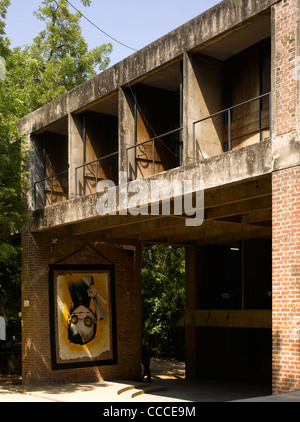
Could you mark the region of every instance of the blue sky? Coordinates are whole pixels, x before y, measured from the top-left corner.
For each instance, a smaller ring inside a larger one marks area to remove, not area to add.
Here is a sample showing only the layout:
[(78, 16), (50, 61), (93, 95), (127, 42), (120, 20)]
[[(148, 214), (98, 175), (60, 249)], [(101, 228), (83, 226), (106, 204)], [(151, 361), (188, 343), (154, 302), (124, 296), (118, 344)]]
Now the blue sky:
[[(220, 0), (153, 0), (149, 1), (133, 0), (93, 0), (92, 6), (85, 8), (79, 0), (71, 0), (69, 1), (97, 26), (114, 38), (136, 50), (140, 49), (188, 21), (213, 6), (220, 2)], [(6, 32), (11, 41), (13, 46), (19, 46), (30, 44), (32, 40), (43, 27), (43, 23), (37, 20), (33, 13), (41, 4), (43, 0), (11, 0), (11, 5), (8, 10), (6, 25)], [(131, 55), (134, 51), (121, 45), (107, 37), (84, 19), (81, 22), (83, 34), (88, 44), (90, 49), (104, 43), (111, 42), (114, 48), (111, 57), (111, 65)]]

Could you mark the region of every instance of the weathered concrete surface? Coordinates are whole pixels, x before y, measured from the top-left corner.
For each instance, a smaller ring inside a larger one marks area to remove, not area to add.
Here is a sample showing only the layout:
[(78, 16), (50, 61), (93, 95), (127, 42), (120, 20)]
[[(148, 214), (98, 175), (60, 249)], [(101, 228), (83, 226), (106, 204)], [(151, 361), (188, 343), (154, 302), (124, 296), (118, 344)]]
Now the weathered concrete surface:
[[(203, 189), (206, 190), (224, 186), (241, 181), (246, 181), (256, 177), (272, 173), (272, 144), (269, 140), (264, 142), (246, 147), (242, 149), (225, 153), (213, 158), (208, 159), (198, 163), (193, 163), (144, 179), (149, 189), (148, 203), (150, 203), (151, 181), (156, 180), (166, 180), (171, 183), (174, 180), (192, 180), (195, 187), (197, 180), (203, 181)], [(36, 218), (33, 224), (32, 230), (40, 230), (67, 225), (77, 222), (99, 217), (96, 207), (97, 201), (101, 194), (91, 194), (48, 207), (40, 211), (35, 213)], [(119, 207), (119, 187), (116, 187), (117, 205), (116, 213), (127, 211)], [(128, 199), (136, 193), (128, 193)]]
[(273, 171), (281, 170), (295, 166), (300, 165), (300, 139), (296, 132), (292, 132), (285, 135), (277, 137), (272, 141), (272, 149)]
[(48, 126), (71, 113), (82, 110), (91, 105), (100, 98), (104, 98), (116, 91), (121, 87), (133, 81), (137, 82), (150, 72), (158, 68), (180, 59), (183, 53), (190, 51), (223, 34), (241, 25), (246, 25), (249, 20), (253, 19), (260, 13), (265, 11), (273, 4), (275, 0), (225, 0), (212, 8), (137, 52), (64, 95), (41, 108), (26, 116), (20, 121), (19, 128), (22, 134), (35, 133)]

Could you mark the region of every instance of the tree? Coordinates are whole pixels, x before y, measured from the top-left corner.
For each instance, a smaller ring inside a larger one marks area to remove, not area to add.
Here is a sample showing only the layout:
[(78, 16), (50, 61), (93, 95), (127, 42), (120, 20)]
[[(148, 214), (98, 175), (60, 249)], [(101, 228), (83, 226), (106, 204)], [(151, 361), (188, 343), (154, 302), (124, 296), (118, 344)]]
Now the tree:
[[(104, 44), (90, 51), (82, 35), (79, 22), (81, 13), (70, 13), (67, 0), (44, 0), (36, 13), (37, 18), (45, 22), (46, 26), (34, 39), (32, 44), (23, 48), (10, 49), (10, 41), (5, 35), (5, 18), (11, 0), (0, 0), (0, 54), (5, 60), (6, 68), (5, 79), (0, 81), (0, 239), (0, 262), (5, 262), (9, 259), (13, 258), (16, 252), (15, 246), (9, 242), (10, 235), (19, 231), (26, 223), (26, 207), (24, 199), (28, 185), (26, 181), (26, 166), (28, 162), (28, 156), (26, 150), (16, 129), (16, 124), (22, 116), (41, 106), (80, 84), (108, 66), (109, 62), (109, 55), (112, 49), (111, 44)], [(81, 0), (83, 5), (87, 6), (91, 5), (91, 0)]]
[[(81, 13), (70, 13), (67, 0), (43, 0), (41, 5), (35, 13), (37, 18), (45, 23), (45, 27), (33, 40), (32, 44), (23, 48), (17, 47), (11, 52), (11, 59), (14, 65), (12, 77), (15, 82), (15, 94), (21, 106), (20, 114), (24, 115), (38, 108), (74, 88), (85, 81), (93, 77), (108, 66), (110, 61), (109, 56), (112, 50), (112, 44), (103, 44), (90, 51), (81, 31), (80, 23)], [(91, 5), (91, 0), (81, 0), (83, 6)]]
[(24, 199), (26, 188), (26, 172), (27, 156), (20, 142), (20, 138), (17, 132), (16, 126), (18, 110), (17, 101), (12, 94), (11, 84), (9, 72), (11, 67), (9, 41), (5, 36), (5, 22), (6, 12), (10, 2), (9, 0), (1, 0), (0, 5), (0, 54), (8, 65), (6, 65), (5, 79), (0, 81), (0, 189), (0, 264), (8, 265), (15, 259), (18, 253), (18, 249), (12, 240), (12, 236), (22, 229), (27, 220), (27, 211)]
[[(16, 291), (20, 290), (20, 243), (16, 235), (21, 232), (29, 218), (25, 199), (28, 188), (27, 170), (29, 155), (26, 146), (17, 130), (16, 125), (20, 118), (79, 85), (107, 67), (109, 63), (109, 55), (112, 50), (112, 44), (104, 44), (90, 51), (82, 35), (80, 25), (81, 13), (70, 13), (67, 0), (43, 0), (35, 16), (45, 23), (45, 28), (34, 39), (30, 46), (11, 48), (9, 39), (5, 33), (5, 19), (11, 0), (0, 0), (0, 46), (1, 66), (5, 61), (5, 78), (1, 77), (2, 73), (0, 67), (0, 286), (0, 312), (8, 316), (18, 308), (9, 298), (17, 298)], [(91, 0), (80, 0), (85, 7), (91, 5)]]
[(184, 312), (185, 304), (185, 266), (184, 249), (180, 248), (174, 248), (170, 246), (155, 245), (151, 246), (144, 246), (142, 254), (142, 295), (143, 337), (145, 342), (150, 343), (152, 338), (156, 336), (159, 340), (159, 347), (161, 352), (171, 357), (181, 357), (184, 349), (184, 339), (182, 334), (176, 325), (179, 316)]

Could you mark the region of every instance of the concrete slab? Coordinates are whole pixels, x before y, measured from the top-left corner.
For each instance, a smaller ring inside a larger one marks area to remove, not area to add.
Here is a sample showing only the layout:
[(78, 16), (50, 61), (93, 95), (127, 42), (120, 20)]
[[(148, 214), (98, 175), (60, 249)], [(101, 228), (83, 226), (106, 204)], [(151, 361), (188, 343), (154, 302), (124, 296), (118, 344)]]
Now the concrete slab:
[(215, 403), (219, 402), (300, 402), (300, 391), (272, 396), (270, 388), (261, 386), (210, 380), (195, 381), (185, 380), (185, 367), (184, 362), (151, 359), (152, 383), (142, 382), (117, 380), (97, 383), (76, 383), (48, 385), (34, 387), (22, 386), (20, 377), (0, 377), (0, 402), (62, 402), (119, 403), (167, 403), (174, 402), (187, 404), (201, 402)]
[(258, 387), (235, 384), (230, 384), (219, 382), (191, 382), (183, 380), (154, 380), (151, 386), (137, 386), (135, 382), (129, 383), (116, 382), (104, 383), (55, 385), (47, 386), (41, 388), (31, 389), (20, 386), (15, 388), (5, 387), (0, 388), (0, 402), (86, 402), (109, 403), (117, 403), (125, 402), (129, 403), (166, 402), (183, 402), (187, 403), (198, 402), (300, 402), (300, 391), (273, 396), (268, 393), (268, 389)]
[(243, 386), (244, 385), (209, 382), (194, 382), (183, 380), (164, 380), (156, 379), (150, 384), (138, 385), (134, 382), (125, 383), (120, 381), (105, 383), (77, 384), (64, 384), (45, 386), (36, 388), (20, 386), (5, 386), (0, 389), (0, 402), (26, 402), (34, 401), (57, 402), (125, 402), (216, 402), (236, 401), (248, 399), (252, 399), (258, 396), (261, 398), (267, 395), (267, 390), (255, 387)]

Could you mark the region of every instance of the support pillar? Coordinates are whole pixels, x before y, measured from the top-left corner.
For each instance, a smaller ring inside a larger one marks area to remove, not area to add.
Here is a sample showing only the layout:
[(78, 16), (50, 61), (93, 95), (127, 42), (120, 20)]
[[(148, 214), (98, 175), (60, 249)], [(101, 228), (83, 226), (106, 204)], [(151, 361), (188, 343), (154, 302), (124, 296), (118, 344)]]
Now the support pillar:
[(273, 243), (272, 262), (273, 266), (272, 307), (273, 365), (273, 393), (277, 394), (300, 389), (300, 253), (299, 249), (300, 227), (300, 174), (299, 107), (300, 77), (299, 70), (300, 38), (300, 0), (290, 0), (277, 3), (272, 10), (272, 32), (273, 58), (274, 62), (272, 70), (273, 106), (273, 123), (274, 133), (272, 141), (273, 145), (273, 169), (272, 180), (273, 216), (272, 239)]
[(288, 391), (299, 390), (300, 386), (300, 250), (299, 246), (300, 232), (300, 166), (298, 166), (273, 173), (273, 308), (273, 390), (274, 394), (283, 393)]
[[(136, 141), (136, 106), (133, 95), (133, 91), (128, 88), (120, 88), (119, 91), (119, 157), (119, 166), (120, 172), (127, 172), (129, 180), (134, 180), (136, 176), (135, 161), (135, 149), (133, 148), (127, 151), (127, 147), (128, 148), (135, 145)], [(125, 182), (123, 180), (119, 180), (119, 183)]]
[(76, 167), (81, 166), (84, 162), (84, 115), (75, 115), (69, 114), (69, 123), (68, 127), (69, 137), (68, 147), (69, 149), (68, 153), (69, 169), (69, 199), (74, 199), (77, 193), (75, 192), (83, 194), (83, 168), (77, 170), (77, 177), (75, 177), (75, 171)]
[[(196, 266), (197, 250), (196, 246), (186, 247), (186, 311), (194, 311), (197, 309), (196, 290), (197, 290), (196, 283)], [(186, 362), (186, 379), (195, 379), (197, 376), (197, 330), (196, 326), (192, 326), (186, 325), (185, 328), (186, 347), (185, 345), (186, 354), (185, 358)]]

